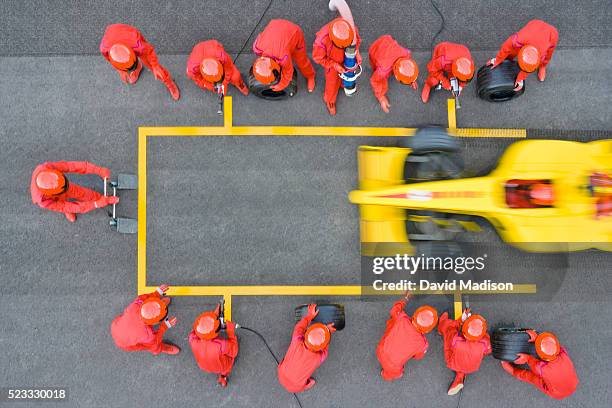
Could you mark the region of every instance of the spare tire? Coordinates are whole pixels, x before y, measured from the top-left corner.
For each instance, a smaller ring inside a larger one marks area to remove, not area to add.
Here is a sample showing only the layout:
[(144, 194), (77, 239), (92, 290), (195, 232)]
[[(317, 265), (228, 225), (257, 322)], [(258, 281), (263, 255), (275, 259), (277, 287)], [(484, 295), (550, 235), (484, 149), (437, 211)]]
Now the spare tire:
[(459, 141), (448, 133), (443, 127), (431, 126), (418, 129), (413, 137), (407, 137), (401, 141), (402, 147), (407, 147), (413, 150), (410, 154), (422, 154), (432, 152), (458, 152), (460, 149)]
[(254, 76), (251, 68), (249, 71), (248, 84), (249, 91), (258, 97), (268, 100), (284, 100), (295, 95), (297, 92), (297, 72), (294, 70), (292, 79), (288, 86), (281, 91), (276, 92), (271, 89), (272, 85), (270, 84), (263, 84), (257, 80)]
[(527, 333), (525, 328), (496, 328), (493, 332), (491, 340), (493, 357), (499, 360), (512, 362), (518, 358), (518, 353), (522, 353), (537, 356), (534, 343), (529, 343), (529, 334)]
[[(333, 323), (336, 330), (341, 331), (345, 326), (345, 315), (344, 306), (340, 304), (317, 304), (317, 308), (319, 312), (312, 322), (314, 322), (326, 324)], [(308, 305), (306, 304), (295, 307), (295, 319), (296, 323), (303, 319), (308, 313)]]
[(505, 60), (493, 70), (488, 66), (483, 66), (478, 70), (476, 87), (478, 96), (482, 99), (492, 102), (501, 102), (510, 100), (523, 94), (525, 90), (525, 83), (520, 91), (514, 91), (516, 77), (520, 71), (518, 64), (514, 61)]

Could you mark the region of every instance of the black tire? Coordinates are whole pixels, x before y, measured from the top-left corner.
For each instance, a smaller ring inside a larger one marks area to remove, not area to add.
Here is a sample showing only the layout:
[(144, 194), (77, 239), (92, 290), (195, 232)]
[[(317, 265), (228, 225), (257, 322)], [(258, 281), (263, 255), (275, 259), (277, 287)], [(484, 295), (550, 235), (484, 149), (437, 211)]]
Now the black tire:
[(522, 353), (536, 356), (535, 346), (534, 343), (529, 343), (529, 335), (524, 328), (496, 328), (493, 332), (491, 339), (493, 357), (499, 360), (512, 362), (518, 358), (518, 353)]
[(431, 126), (418, 129), (414, 136), (403, 139), (401, 143), (403, 147), (407, 147), (412, 149), (411, 155), (423, 154), (431, 152), (458, 152), (460, 149), (460, 145), (458, 141), (455, 137), (449, 135), (444, 128)]
[(522, 89), (518, 92), (514, 91), (516, 77), (520, 71), (518, 64), (514, 61), (505, 60), (499, 65), (493, 69), (485, 65), (478, 70), (477, 77), (476, 88), (478, 96), (482, 99), (491, 102), (502, 102), (510, 100), (523, 94), (525, 90), (525, 82)]
[[(345, 327), (345, 313), (344, 306), (340, 304), (317, 304), (317, 308), (319, 312), (313, 321), (314, 322), (326, 324), (334, 323), (334, 328), (339, 331)], [(295, 307), (295, 317), (296, 323), (306, 316), (308, 312), (308, 305), (306, 304)]]
[(258, 97), (268, 100), (284, 100), (295, 95), (297, 92), (297, 72), (294, 70), (292, 79), (288, 86), (283, 90), (278, 92), (272, 91), (270, 84), (263, 84), (257, 80), (254, 76), (251, 68), (249, 71), (248, 82), (249, 91)]

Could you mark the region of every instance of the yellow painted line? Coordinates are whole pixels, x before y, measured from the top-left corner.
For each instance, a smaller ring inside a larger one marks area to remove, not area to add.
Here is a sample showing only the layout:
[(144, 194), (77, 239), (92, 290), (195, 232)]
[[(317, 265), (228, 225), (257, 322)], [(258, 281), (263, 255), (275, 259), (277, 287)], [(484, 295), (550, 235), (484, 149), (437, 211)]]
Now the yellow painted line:
[(224, 115), (224, 127), (227, 128), (231, 128), (233, 125), (233, 110), (232, 98), (229, 96), (225, 97), (224, 98), (224, 105), (223, 109)]
[(527, 138), (527, 133), (526, 129), (514, 129), (492, 128), (457, 128), (455, 129), (448, 129), (449, 133), (450, 134), (457, 137), (474, 138), (518, 138), (522, 139)]
[(138, 184), (138, 231), (137, 235), (138, 239), (137, 276), (137, 286), (139, 295), (146, 293), (146, 239), (147, 235), (146, 230), (146, 197), (147, 175), (146, 169), (147, 165), (147, 134), (140, 128), (138, 135)]
[(454, 98), (449, 98), (451, 99), (447, 99), (447, 104), (448, 124), (448, 128), (451, 129), (456, 129), (456, 106), (455, 104), (456, 102)]
[(227, 293), (223, 295), (224, 299), (224, 314), (225, 320), (227, 320), (231, 321), (232, 317), (232, 295), (228, 293)]
[(461, 293), (455, 293), (454, 296), (454, 318), (457, 319), (461, 317), (463, 310), (462, 302), (461, 297)]

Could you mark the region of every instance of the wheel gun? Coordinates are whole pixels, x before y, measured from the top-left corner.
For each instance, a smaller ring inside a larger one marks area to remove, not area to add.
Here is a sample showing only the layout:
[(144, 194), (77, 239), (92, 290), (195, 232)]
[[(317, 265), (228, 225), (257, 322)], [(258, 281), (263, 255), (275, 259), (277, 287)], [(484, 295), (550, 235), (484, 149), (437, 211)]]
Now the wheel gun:
[(455, 103), (456, 109), (460, 109), (461, 105), (459, 100), (460, 90), (459, 82), (457, 78), (451, 78), (450, 81), (452, 94), (455, 100)]
[(218, 97), (218, 108), (217, 112), (220, 116), (221, 115), (223, 114), (224, 96), (224, 87), (222, 83), (217, 83), (219, 84), (215, 84), (215, 88), (214, 88), (217, 93)]

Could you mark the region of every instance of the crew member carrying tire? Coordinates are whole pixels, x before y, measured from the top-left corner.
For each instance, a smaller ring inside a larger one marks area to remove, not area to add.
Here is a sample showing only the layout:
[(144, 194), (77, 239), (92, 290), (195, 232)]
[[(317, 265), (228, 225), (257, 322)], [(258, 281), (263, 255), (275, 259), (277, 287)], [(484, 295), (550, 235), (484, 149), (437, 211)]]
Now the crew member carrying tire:
[(515, 82), (515, 91), (521, 90), (528, 75), (538, 69), (538, 78), (541, 82), (545, 80), (546, 74), (546, 67), (551, 59), (558, 42), (558, 32), (556, 28), (551, 25), (540, 20), (531, 20), (527, 25), (520, 30), (509, 37), (502, 45), (496, 57), (491, 59), (486, 63), (493, 69), (507, 59), (512, 60), (516, 58), (519, 66), (521, 70), (517, 76)]
[(257, 37), (253, 45), (253, 51), (259, 57), (253, 62), (252, 70), (254, 77), (263, 84), (275, 84), (271, 87), (272, 91), (279, 92), (285, 89), (292, 81), (294, 70), (293, 61), (307, 80), (308, 92), (313, 92), (315, 85), (315, 71), (308, 57), (303, 31), (299, 26), (287, 20), (276, 19), (271, 21)]
[(448, 42), (442, 42), (434, 48), (432, 59), (427, 65), (429, 75), (425, 83), (421, 96), (423, 102), (427, 103), (429, 99), (431, 88), (439, 86), (444, 89), (451, 91), (451, 84), (450, 80), (456, 78), (459, 84), (459, 95), (466, 84), (470, 82), (474, 75), (475, 68), (473, 59), (469, 50), (466, 46), (459, 44)]
[(69, 182), (64, 173), (95, 174), (104, 179), (110, 178), (110, 171), (106, 168), (100, 167), (88, 162), (71, 162), (62, 161), (58, 162), (48, 162), (38, 165), (33, 172), (31, 180), (31, 195), (33, 203), (45, 209), (57, 212), (63, 213), (68, 221), (76, 222), (76, 214), (80, 214), (120, 202), (119, 198), (114, 196), (105, 196), (93, 190)]
[(339, 75), (347, 72), (344, 67), (345, 49), (353, 44), (356, 37), (356, 55), (357, 65), (361, 65), (362, 59), (359, 50), (361, 39), (356, 28), (351, 25), (346, 19), (340, 17), (333, 20), (320, 29), (317, 33), (313, 45), (312, 57), (315, 62), (323, 67), (325, 71), (325, 87), (323, 99), (326, 104), (330, 115), (336, 115), (336, 101), (339, 89), (342, 85), (342, 80)]
[(219, 318), (220, 308), (218, 304), (216, 309), (212, 311), (207, 311), (198, 316), (194, 322), (193, 329), (189, 336), (189, 342), (196, 361), (201, 370), (205, 372), (217, 374), (217, 382), (221, 387), (226, 387), (228, 383), (228, 377), (230, 374), (236, 357), (238, 353), (238, 340), (235, 334), (236, 324), (230, 321), (225, 321), (227, 338), (220, 337), (221, 323)]
[(278, 370), (278, 378), (280, 383), (288, 392), (297, 393), (305, 391), (313, 387), (316, 382), (312, 375), (316, 370), (326, 359), (328, 355), (328, 347), (332, 333), (336, 331), (332, 324), (311, 323), (318, 313), (316, 304), (310, 304), (308, 307), (308, 314), (296, 324), (292, 336), (292, 340), (283, 360), (279, 363)]
[(100, 51), (104, 57), (119, 73), (122, 79), (125, 83), (132, 84), (136, 83), (142, 70), (142, 64), (152, 71), (156, 79), (164, 83), (174, 100), (180, 99), (180, 93), (178, 88), (167, 69), (160, 65), (153, 46), (147, 42), (139, 30), (134, 27), (123, 24), (112, 24), (107, 27), (100, 45)]
[(470, 309), (466, 309), (463, 313), (460, 319), (454, 320), (449, 319), (447, 311), (440, 316), (438, 327), (438, 333), (443, 336), (444, 346), (444, 353), (447, 367), (455, 372), (455, 377), (448, 390), (448, 395), (456, 395), (463, 387), (466, 374), (470, 374), (479, 370), (482, 360), (486, 355), (491, 354), (492, 350), (489, 336), (487, 333), (487, 324), (485, 319), (481, 315), (471, 314)]
[(410, 318), (403, 309), (411, 297), (411, 293), (407, 293), (405, 297), (394, 304), (390, 311), (390, 317), (387, 321), (385, 332), (378, 345), (376, 351), (377, 357), (382, 367), (381, 375), (384, 380), (391, 381), (402, 378), (404, 370), (404, 365), (412, 358), (419, 360), (425, 356), (428, 348), (428, 342), (425, 335), (434, 329), (438, 321), (437, 311), (432, 307), (427, 305), (419, 307)]
[(386, 94), (388, 87), (388, 79), (392, 71), (397, 80), (402, 84), (411, 86), (416, 91), (418, 88), (417, 81), (418, 75), (418, 67), (415, 61), (412, 59), (410, 50), (402, 47), (389, 35), (383, 35), (376, 40), (369, 48), (369, 61), (373, 71), (370, 81), (371, 86), (375, 96), (379, 102), (381, 107), (384, 112), (388, 113), (390, 109), (390, 104)]
[[(124, 351), (147, 351), (155, 355), (162, 353), (172, 355), (177, 355), (181, 351), (177, 346), (163, 342), (163, 336), (167, 329), (175, 326), (177, 322), (176, 317), (167, 318), (168, 309), (171, 299), (165, 296), (165, 292), (169, 289), (169, 285), (161, 285), (154, 292), (138, 296), (122, 313), (114, 319), (111, 325), (111, 334), (117, 347)], [(158, 325), (157, 330), (153, 327)]]
[(245, 95), (248, 95), (249, 91), (242, 78), (241, 74), (224, 48), (217, 40), (212, 39), (198, 43), (194, 46), (188, 59), (186, 73), (201, 89), (217, 93), (216, 86), (222, 86), (223, 94), (225, 94), (229, 83), (231, 83)]
[(529, 365), (529, 370), (520, 368), (507, 361), (502, 361), (501, 364), (505, 371), (520, 380), (532, 384), (546, 395), (559, 400), (566, 398), (575, 392), (579, 381), (573, 364), (566, 350), (561, 346), (557, 337), (548, 331), (538, 334), (532, 330), (527, 331), (530, 337), (529, 342), (534, 342), (538, 358), (521, 352), (513, 364), (525, 364)]

